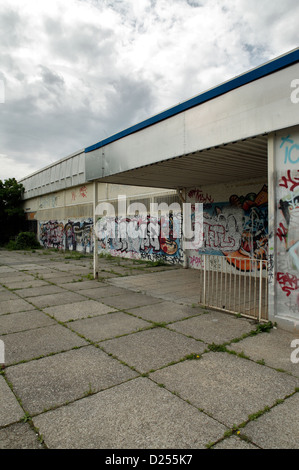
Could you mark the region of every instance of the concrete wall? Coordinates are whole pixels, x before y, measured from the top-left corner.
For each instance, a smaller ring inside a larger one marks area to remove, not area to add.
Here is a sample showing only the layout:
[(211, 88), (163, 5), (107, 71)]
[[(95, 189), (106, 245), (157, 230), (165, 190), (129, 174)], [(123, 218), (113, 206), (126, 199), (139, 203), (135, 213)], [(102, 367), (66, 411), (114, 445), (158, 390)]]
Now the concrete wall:
[(192, 218), (194, 217), (195, 203), (203, 203), (203, 244), (201, 248), (188, 251), (188, 258), (189, 266), (193, 268), (201, 268), (202, 260), (201, 254), (219, 255), (227, 257), (252, 258), (266, 260), (268, 256), (268, 190), (266, 181), (257, 180), (253, 181), (232, 184), (191, 188), (187, 192), (187, 200), (193, 204)]
[[(201, 254), (210, 254), (261, 259), (267, 260), (268, 250), (268, 200), (267, 185), (265, 181), (256, 180), (235, 184), (188, 188), (185, 193), (186, 199), (192, 206), (192, 219), (194, 223), (194, 211), (196, 203), (203, 204), (203, 244), (201, 248), (191, 249), (186, 252), (189, 268), (201, 269)], [(153, 214), (146, 216), (152, 202), (172, 204), (180, 201), (175, 191), (170, 191), (106, 184), (98, 184), (99, 202), (111, 201), (116, 210), (115, 229), (116, 233), (112, 237), (98, 221), (99, 252), (105, 251), (115, 256), (129, 257), (155, 261), (160, 260), (172, 264), (183, 263), (182, 220), (181, 210), (174, 210), (171, 219), (164, 213), (160, 219)], [(38, 219), (38, 236), (42, 246), (81, 251), (89, 253), (93, 252), (93, 214), (92, 210), (93, 194), (93, 184), (86, 184), (27, 200), (24, 206), (29, 218)], [(127, 195), (127, 206), (135, 201), (144, 203), (146, 207), (144, 217), (132, 215), (125, 218), (117, 213), (117, 199), (118, 195)], [(138, 226), (139, 236), (130, 237), (130, 229), (134, 224)], [(163, 227), (169, 227), (169, 236), (163, 237)], [(119, 233), (125, 229), (127, 233), (126, 237), (118, 237)]]
[[(37, 220), (38, 238), (43, 247), (71, 250), (87, 253), (93, 253), (93, 184), (87, 182), (86, 184), (28, 199), (24, 203), (24, 209), (29, 220)], [(158, 221), (154, 218), (145, 217), (142, 223), (146, 225), (142, 231), (145, 236), (134, 240), (129, 237), (120, 239), (116, 236), (115, 238), (99, 237), (99, 252), (106, 252), (116, 256), (131, 257), (155, 261), (160, 260), (170, 263), (181, 263), (182, 256), (179, 238), (170, 241), (163, 239), (160, 235), (162, 220)], [(126, 196), (127, 206), (135, 201), (142, 202), (149, 208), (150, 202), (159, 201), (164, 201), (170, 204), (178, 198), (176, 191), (160, 190), (153, 188), (126, 186), (98, 183), (98, 202), (110, 202), (115, 207), (116, 221), (116, 231), (122, 224), (127, 224), (134, 221), (135, 217), (123, 219), (117, 214), (117, 198), (121, 195)], [(171, 224), (176, 223), (176, 218), (171, 220)], [(154, 238), (153, 233), (159, 235)]]
[(270, 221), (271, 229), (269, 264), (271, 269), (269, 279), (271, 290), (271, 298), (273, 315), (273, 320), (278, 321), (288, 329), (299, 331), (299, 125), (276, 133), (272, 137), (272, 150), (269, 156), (272, 160), (272, 182), (274, 195)]

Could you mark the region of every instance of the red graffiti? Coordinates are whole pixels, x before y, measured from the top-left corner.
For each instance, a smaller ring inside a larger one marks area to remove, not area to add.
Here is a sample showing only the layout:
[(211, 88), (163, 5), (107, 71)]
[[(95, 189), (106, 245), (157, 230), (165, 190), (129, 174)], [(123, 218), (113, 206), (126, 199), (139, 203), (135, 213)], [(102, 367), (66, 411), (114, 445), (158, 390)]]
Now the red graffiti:
[[(299, 177), (292, 177), (291, 174), (291, 170), (288, 170), (287, 173), (287, 177), (283, 176), (281, 179), (282, 183), (279, 184), (279, 186), (284, 187), (290, 190), (290, 191), (294, 191), (295, 188), (299, 186)], [(297, 170), (298, 171), (299, 173), (299, 170)]]
[(86, 186), (82, 186), (80, 189), (80, 194), (83, 198), (86, 197), (87, 197), (87, 188)]
[(282, 224), (284, 223), (280, 223), (279, 226), (279, 228), (277, 230), (277, 236), (279, 237), (280, 241), (286, 240), (286, 237), (288, 232), (287, 228)]
[(297, 290), (299, 287), (299, 279), (294, 275), (287, 273), (283, 273), (279, 272), (278, 274), (277, 272), (277, 280), (281, 287), (284, 292), (286, 292), (286, 297), (290, 296), (291, 292)]

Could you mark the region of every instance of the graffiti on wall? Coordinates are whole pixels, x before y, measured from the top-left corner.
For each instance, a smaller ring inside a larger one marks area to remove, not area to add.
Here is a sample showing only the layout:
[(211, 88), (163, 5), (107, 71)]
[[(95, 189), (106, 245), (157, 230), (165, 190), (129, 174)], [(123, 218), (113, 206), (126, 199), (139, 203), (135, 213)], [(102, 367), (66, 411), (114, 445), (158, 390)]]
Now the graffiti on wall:
[[(119, 217), (101, 220), (101, 229), (97, 230), (100, 246), (116, 256), (145, 259), (144, 260), (156, 261), (160, 260), (172, 264), (177, 264), (181, 262), (182, 257), (180, 241), (180, 235), (181, 223), (180, 219), (176, 216), (171, 215), (170, 217), (162, 217), (158, 219), (148, 216), (144, 217), (140, 216), (121, 218)], [(114, 232), (107, 230), (109, 223), (113, 223)], [(170, 229), (165, 237), (164, 225)]]
[[(101, 221), (101, 227), (97, 230), (99, 242), (99, 252), (104, 251), (108, 252), (114, 256), (118, 256), (127, 257), (152, 261), (163, 261), (170, 264), (179, 264), (182, 259), (182, 255), (180, 241), (180, 236), (177, 236), (181, 228), (181, 224), (179, 218), (175, 216), (171, 216), (170, 218), (162, 217), (159, 220), (149, 217), (143, 218), (144, 217), (121, 218), (113, 218), (115, 230), (113, 234), (106, 230), (110, 220)], [(53, 220), (40, 223), (39, 234), (40, 242), (44, 247), (77, 251), (85, 253), (93, 253), (93, 218), (86, 219), (71, 221), (61, 221)], [(166, 237), (163, 227), (167, 225), (169, 229)]]
[(72, 221), (70, 220), (66, 221), (53, 221), (41, 222), (39, 232), (40, 243), (47, 248), (52, 248), (79, 251), (85, 253), (91, 253), (93, 250), (93, 239), (92, 235), (93, 229), (93, 218), (88, 218), (88, 219)]
[[(246, 261), (250, 258), (266, 261), (268, 256), (268, 194), (267, 187), (265, 184), (258, 193), (249, 193), (244, 196), (239, 196), (235, 194), (231, 195), (228, 202), (216, 203), (205, 203), (203, 207), (203, 247), (197, 252), (200, 254), (212, 254), (225, 256), (228, 262), (234, 264), (236, 268), (243, 270), (250, 270), (251, 266)], [(194, 268), (200, 265), (200, 261), (194, 255), (189, 257), (189, 261)]]
[(279, 290), (285, 298), (285, 307), (293, 313), (299, 312), (299, 170), (294, 165), (299, 163), (299, 145), (294, 138), (289, 135), (280, 139), (280, 147), (283, 151), (278, 153), (280, 171), (278, 179), (278, 184), (277, 191), (278, 195), (277, 202), (277, 225), (276, 229), (277, 245), (277, 270), (276, 279)]

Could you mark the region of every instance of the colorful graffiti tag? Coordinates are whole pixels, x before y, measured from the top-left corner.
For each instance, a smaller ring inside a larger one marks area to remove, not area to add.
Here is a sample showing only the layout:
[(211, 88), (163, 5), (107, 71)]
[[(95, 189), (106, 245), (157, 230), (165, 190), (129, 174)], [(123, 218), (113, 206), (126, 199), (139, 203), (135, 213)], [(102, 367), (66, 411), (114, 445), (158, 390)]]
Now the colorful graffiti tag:
[[(163, 217), (157, 219), (149, 216), (145, 217), (137, 216), (130, 218), (106, 218), (100, 221), (101, 228), (98, 232), (100, 246), (116, 256), (139, 258), (154, 261), (160, 260), (172, 264), (176, 264), (181, 262), (182, 256), (180, 245), (180, 220), (177, 216)], [(109, 224), (113, 224), (113, 232), (107, 229)], [(165, 234), (164, 226), (168, 228), (167, 238)]]
[(251, 270), (250, 263), (245, 262), (251, 258), (267, 261), (268, 254), (268, 194), (267, 187), (265, 184), (258, 193), (249, 193), (244, 196), (239, 196), (235, 194), (231, 195), (228, 202), (216, 203), (206, 203), (203, 207), (203, 247), (197, 252), (200, 254), (212, 254), (225, 256), (228, 262), (234, 264), (237, 269), (246, 270)]
[(285, 315), (288, 310), (291, 314), (299, 313), (299, 172), (298, 167), (299, 135), (294, 136), (281, 137), (277, 144), (280, 144), (277, 154), (277, 164), (279, 171), (277, 181), (277, 225), (276, 229), (277, 249), (277, 271), (276, 278), (278, 289), (279, 308)]
[[(154, 261), (162, 261), (169, 264), (179, 264), (182, 260), (182, 254), (180, 244), (180, 235), (181, 224), (178, 216), (171, 216), (170, 218), (162, 217), (159, 220), (149, 217), (144, 218), (140, 217), (124, 218), (113, 218), (114, 226), (115, 230), (113, 234), (106, 229), (109, 224), (109, 219), (101, 220), (101, 227), (97, 231), (99, 242), (99, 252), (105, 251), (115, 256), (119, 256)], [(53, 220), (40, 223), (39, 232), (40, 243), (47, 248), (53, 248), (76, 251), (87, 253), (93, 253), (93, 218), (71, 221), (61, 221)], [(166, 237), (166, 226), (168, 230)], [(99, 227), (99, 220), (97, 224)]]
[(93, 250), (93, 240), (92, 236), (93, 226), (93, 218), (89, 218), (84, 220), (78, 220), (74, 221), (68, 220), (67, 222), (63, 221), (49, 221), (40, 223), (39, 234), (40, 243), (45, 247), (78, 251), (86, 253), (91, 253)]

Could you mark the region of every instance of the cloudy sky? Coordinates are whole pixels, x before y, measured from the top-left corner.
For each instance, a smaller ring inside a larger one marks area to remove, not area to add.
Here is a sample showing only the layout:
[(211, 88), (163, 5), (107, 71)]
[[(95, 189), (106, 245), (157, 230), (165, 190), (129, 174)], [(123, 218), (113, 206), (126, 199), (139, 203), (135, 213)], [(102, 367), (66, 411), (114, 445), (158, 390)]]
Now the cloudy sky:
[(299, 0), (285, 0), (281, 3), (269, 0), (29, 0), (0, 0), (0, 81), (4, 88), (4, 97), (0, 98), (0, 179), (15, 177), (19, 179), (51, 163), (143, 120), (159, 112), (268, 61), (298, 46)]

